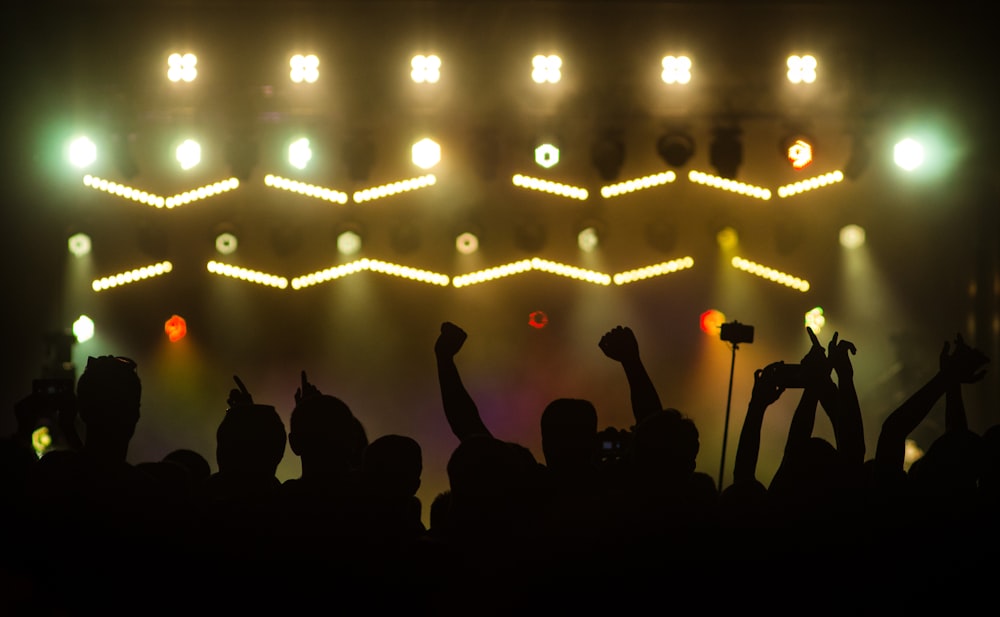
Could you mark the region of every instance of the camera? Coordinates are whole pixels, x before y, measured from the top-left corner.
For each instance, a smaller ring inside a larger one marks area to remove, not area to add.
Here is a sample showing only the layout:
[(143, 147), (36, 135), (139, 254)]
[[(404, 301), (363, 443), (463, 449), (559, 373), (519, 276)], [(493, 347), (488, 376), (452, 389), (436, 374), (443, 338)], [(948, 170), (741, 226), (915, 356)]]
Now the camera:
[(774, 365), (771, 369), (771, 375), (775, 383), (781, 387), (788, 388), (802, 388), (805, 386), (804, 373), (800, 364), (789, 364), (781, 363)]
[(746, 343), (753, 343), (754, 337), (754, 326), (743, 324), (737, 321), (726, 323), (722, 323), (720, 330), (720, 336), (721, 340), (730, 342), (735, 344)]

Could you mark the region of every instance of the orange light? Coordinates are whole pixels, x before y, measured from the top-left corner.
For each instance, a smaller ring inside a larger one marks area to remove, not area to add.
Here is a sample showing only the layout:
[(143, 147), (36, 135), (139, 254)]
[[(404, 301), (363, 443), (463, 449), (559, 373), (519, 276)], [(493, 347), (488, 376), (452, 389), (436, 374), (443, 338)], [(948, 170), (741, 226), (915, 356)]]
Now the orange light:
[(187, 332), (186, 321), (181, 317), (177, 315), (174, 315), (164, 323), (164, 329), (170, 342), (177, 342), (185, 336)]
[(719, 334), (722, 324), (725, 323), (725, 315), (720, 311), (714, 309), (710, 309), (701, 314), (700, 319), (700, 327), (703, 332), (709, 335), (714, 336)]
[(794, 169), (799, 170), (803, 169), (813, 162), (812, 146), (806, 141), (802, 139), (798, 139), (788, 147), (787, 154), (788, 159)]

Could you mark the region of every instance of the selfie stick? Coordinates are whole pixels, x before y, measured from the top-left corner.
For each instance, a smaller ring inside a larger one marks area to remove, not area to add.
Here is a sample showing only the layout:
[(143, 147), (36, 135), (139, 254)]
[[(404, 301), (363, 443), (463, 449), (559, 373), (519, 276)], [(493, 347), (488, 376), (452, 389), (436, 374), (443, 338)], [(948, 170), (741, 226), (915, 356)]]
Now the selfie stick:
[(723, 488), (723, 484), (727, 443), (731, 406), (731, 401), (733, 386), (734, 372), (736, 352), (738, 348), (738, 344), (732, 342), (732, 356), (725, 419), (719, 478), (719, 491), (721, 495)]

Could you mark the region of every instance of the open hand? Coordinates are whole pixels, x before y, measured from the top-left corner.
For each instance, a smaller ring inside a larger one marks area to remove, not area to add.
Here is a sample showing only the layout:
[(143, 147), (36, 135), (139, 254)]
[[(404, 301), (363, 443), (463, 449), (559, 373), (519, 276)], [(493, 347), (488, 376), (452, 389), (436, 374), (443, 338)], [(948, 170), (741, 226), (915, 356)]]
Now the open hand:
[(853, 369), (849, 355), (856, 355), (856, 346), (852, 343), (843, 339), (838, 340), (839, 333), (835, 332), (828, 346), (828, 358), (833, 368), (839, 375), (844, 376), (853, 375)]
[(940, 369), (942, 373), (961, 383), (975, 383), (985, 378), (986, 366), (990, 360), (983, 352), (966, 344), (960, 335), (956, 335), (953, 350), (949, 353), (949, 342), (945, 342), (940, 355)]

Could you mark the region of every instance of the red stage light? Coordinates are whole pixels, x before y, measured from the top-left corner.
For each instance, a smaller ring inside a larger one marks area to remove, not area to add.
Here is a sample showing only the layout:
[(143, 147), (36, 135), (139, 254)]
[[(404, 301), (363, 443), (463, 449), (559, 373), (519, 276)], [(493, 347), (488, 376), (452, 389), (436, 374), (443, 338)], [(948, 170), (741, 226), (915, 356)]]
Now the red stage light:
[(164, 329), (170, 342), (176, 342), (183, 338), (186, 335), (187, 331), (186, 321), (181, 317), (177, 315), (174, 315), (164, 323)]
[(725, 315), (721, 312), (714, 309), (710, 309), (701, 314), (700, 319), (700, 327), (703, 332), (710, 335), (718, 335), (720, 331), (721, 326), (725, 321)]
[(539, 329), (544, 328), (548, 322), (548, 318), (546, 314), (542, 311), (535, 311), (529, 314), (529, 325), (534, 328)]

